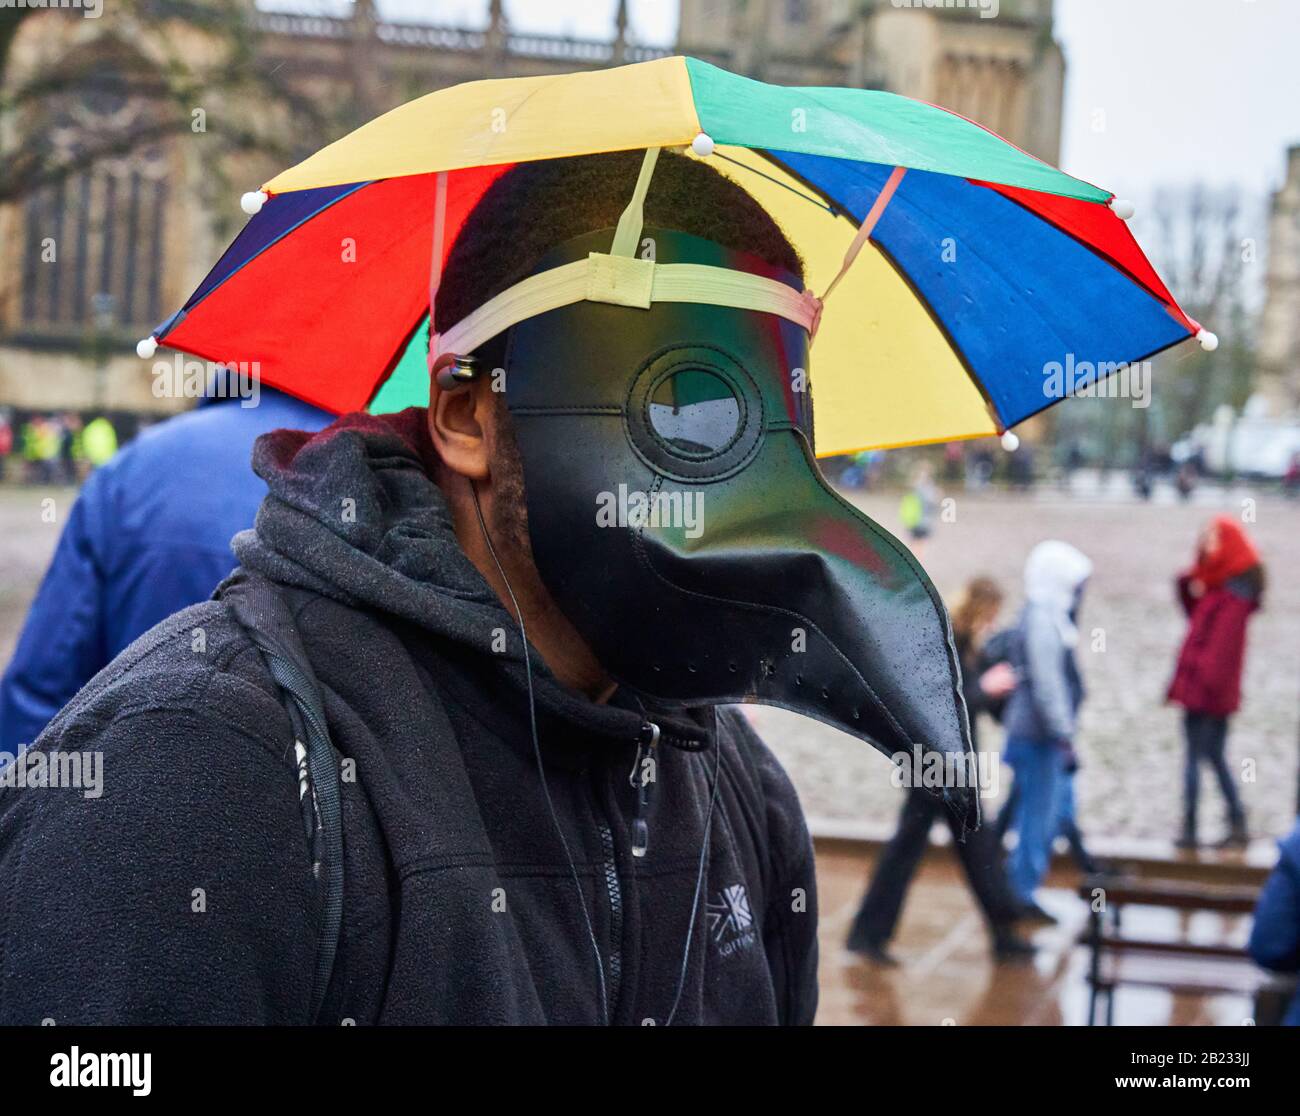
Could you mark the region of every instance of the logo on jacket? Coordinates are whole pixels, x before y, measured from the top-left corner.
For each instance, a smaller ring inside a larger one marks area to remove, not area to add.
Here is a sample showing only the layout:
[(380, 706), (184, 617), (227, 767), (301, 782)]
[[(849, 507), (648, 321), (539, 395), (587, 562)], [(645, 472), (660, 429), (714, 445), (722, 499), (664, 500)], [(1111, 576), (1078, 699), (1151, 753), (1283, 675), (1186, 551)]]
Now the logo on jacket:
[(750, 948), (757, 940), (753, 916), (746, 888), (742, 883), (722, 889), (718, 894), (718, 900), (706, 903), (706, 909), (710, 932), (721, 955), (728, 956), (738, 951)]

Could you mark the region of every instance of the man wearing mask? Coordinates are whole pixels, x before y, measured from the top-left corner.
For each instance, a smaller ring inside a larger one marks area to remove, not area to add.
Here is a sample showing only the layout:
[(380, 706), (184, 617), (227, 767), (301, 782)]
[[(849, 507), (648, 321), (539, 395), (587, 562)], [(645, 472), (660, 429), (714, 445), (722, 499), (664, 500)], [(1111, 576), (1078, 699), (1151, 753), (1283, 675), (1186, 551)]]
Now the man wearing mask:
[[(36, 749), (94, 749), (105, 756), (102, 799), (28, 789), (0, 791), (0, 877), (9, 883), (0, 1011), (4, 1022), (406, 1023), (741, 1024), (811, 1022), (816, 1008), (816, 897), (812, 846), (795, 793), (779, 764), (726, 703), (755, 699), (784, 705), (852, 731), (887, 752), (967, 753), (970, 741), (946, 613), (906, 549), (833, 493), (812, 458), (810, 397), (800, 390), (814, 319), (794, 249), (750, 196), (700, 163), (651, 151), (523, 164), (491, 186), (451, 248), (436, 289), (430, 405), (384, 418), (350, 414), (319, 435), (279, 431), (258, 440), (253, 461), (270, 489), (254, 529), (234, 541), (240, 567), (211, 602), (183, 612), (145, 635), (53, 722)], [(974, 793), (958, 787), (942, 793), (973, 823)]]

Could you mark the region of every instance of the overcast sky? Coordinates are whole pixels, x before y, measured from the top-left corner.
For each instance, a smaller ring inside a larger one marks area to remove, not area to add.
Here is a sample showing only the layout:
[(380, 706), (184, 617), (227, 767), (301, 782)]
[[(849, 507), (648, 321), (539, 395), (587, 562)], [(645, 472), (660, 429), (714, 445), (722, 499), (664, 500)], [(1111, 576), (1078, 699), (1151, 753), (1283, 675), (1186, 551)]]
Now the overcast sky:
[[(1062, 166), (1069, 172), (1138, 201), (1148, 198), (1156, 185), (1201, 180), (1221, 186), (1234, 182), (1260, 197), (1280, 183), (1286, 146), (1300, 141), (1300, 0), (1056, 0), (1057, 34), (1068, 61)], [(609, 35), (617, 0), (506, 0), (507, 12), (515, 29), (593, 37)], [(386, 17), (480, 26), (486, 21), (487, 0), (380, 0), (380, 10)], [(632, 33), (642, 42), (672, 44), (676, 35), (678, 0), (631, 0)]]
[[(1062, 160), (1065, 170), (1124, 195), (1143, 197), (1157, 183), (1200, 180), (1221, 185), (1236, 183), (1254, 192), (1276, 188), (1283, 176), (1285, 147), (1300, 142), (1300, 2), (1296, 0), (1057, 0), (1057, 36), (1067, 54), (1067, 90)], [(1104, 121), (1104, 130), (1094, 130), (1094, 120)]]

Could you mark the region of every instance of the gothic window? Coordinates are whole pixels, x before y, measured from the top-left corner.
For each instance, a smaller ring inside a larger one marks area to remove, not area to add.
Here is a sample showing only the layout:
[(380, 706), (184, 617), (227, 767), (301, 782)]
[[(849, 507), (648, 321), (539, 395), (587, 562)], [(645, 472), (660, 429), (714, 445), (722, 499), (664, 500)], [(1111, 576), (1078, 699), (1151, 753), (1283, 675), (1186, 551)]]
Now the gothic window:
[(120, 59), (109, 56), (90, 65), (72, 88), (48, 99), (27, 114), (25, 133), (39, 150), (42, 166), (66, 167), (85, 160), (89, 152), (105, 152), (81, 168), (40, 188), (22, 201), (20, 275), (9, 330), (18, 336), (75, 342), (89, 329), (138, 333), (154, 326), (165, 313), (163, 284), (166, 221), (172, 148), (166, 137), (166, 104), (157, 85), (123, 71)]

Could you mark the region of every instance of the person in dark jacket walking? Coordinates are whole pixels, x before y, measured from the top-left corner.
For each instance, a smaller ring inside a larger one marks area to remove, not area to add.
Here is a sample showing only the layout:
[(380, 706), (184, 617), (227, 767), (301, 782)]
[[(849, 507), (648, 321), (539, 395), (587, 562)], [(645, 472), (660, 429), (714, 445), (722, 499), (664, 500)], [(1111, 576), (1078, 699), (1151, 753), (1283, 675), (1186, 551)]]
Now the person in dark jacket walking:
[(1261, 604), (1265, 578), (1257, 550), (1242, 526), (1230, 516), (1217, 516), (1202, 533), (1193, 566), (1178, 577), (1176, 584), (1179, 601), (1189, 621), (1166, 700), (1183, 707), (1186, 742), (1183, 826), (1177, 843), (1180, 848), (1194, 849), (1198, 843), (1197, 813), (1201, 765), (1206, 763), (1215, 774), (1228, 809), (1228, 833), (1220, 847), (1243, 847), (1249, 842), (1245, 812), (1226, 758), (1228, 718), (1239, 709), (1248, 620)]
[[(847, 947), (883, 965), (896, 964), (886, 948), (894, 934), (908, 888), (926, 848), (930, 831), (940, 814), (949, 825), (963, 871), (988, 925), (996, 959), (1014, 960), (1033, 955), (1033, 947), (1016, 934), (1014, 925), (1020, 906), (1007, 881), (1000, 847), (992, 824), (963, 835), (954, 817), (915, 780), (908, 789), (896, 832), (883, 850), (850, 931)], [(983, 641), (996, 619), (1004, 596), (998, 584), (985, 576), (971, 579), (951, 611), (954, 636), (962, 668), (963, 691), (976, 749), (978, 715), (1005, 699), (1016, 686), (1015, 672), (1006, 661), (987, 661), (981, 654)]]
[(253, 407), (236, 400), (206, 400), (195, 410), (153, 426), (90, 475), (73, 507), (0, 684), (0, 754), (10, 754), (36, 739), (49, 720), (99, 671), (135, 639), (172, 613), (208, 598), (233, 565), (229, 542), (234, 534), (249, 527), (267, 488), (248, 465), (253, 441), (261, 434), (280, 427), (317, 430), (331, 420), (328, 414), (272, 389), (262, 388)]
[[(1260, 893), (1249, 943), (1249, 951), (1256, 962), (1264, 968), (1283, 973), (1300, 973), (1300, 824), (1279, 843), (1278, 861)], [(1282, 1021), (1285, 1026), (1300, 1026), (1300, 987), (1296, 992)]]

